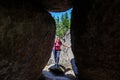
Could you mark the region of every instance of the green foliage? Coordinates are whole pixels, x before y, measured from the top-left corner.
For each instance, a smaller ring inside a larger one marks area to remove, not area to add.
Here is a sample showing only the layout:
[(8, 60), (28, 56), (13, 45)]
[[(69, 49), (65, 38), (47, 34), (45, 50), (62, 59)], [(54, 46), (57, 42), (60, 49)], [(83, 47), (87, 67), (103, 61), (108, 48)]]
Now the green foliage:
[(65, 35), (68, 30), (69, 28), (70, 30), (70, 20), (68, 16), (68, 13), (67, 12), (64, 14), (61, 15), (63, 16), (55, 18), (56, 24), (56, 35), (60, 37), (61, 38)]

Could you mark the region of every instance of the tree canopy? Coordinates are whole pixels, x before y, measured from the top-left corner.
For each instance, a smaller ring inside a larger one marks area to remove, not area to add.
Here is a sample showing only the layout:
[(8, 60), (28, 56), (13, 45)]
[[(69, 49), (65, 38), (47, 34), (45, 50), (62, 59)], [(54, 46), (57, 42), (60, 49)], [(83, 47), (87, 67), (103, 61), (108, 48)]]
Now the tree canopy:
[(57, 18), (53, 17), (55, 18), (56, 26), (56, 35), (60, 37), (60, 38), (64, 37), (64, 36), (66, 33), (70, 28), (70, 18), (68, 17), (68, 13), (67, 12), (61, 15), (63, 16), (60, 17), (55, 17)]

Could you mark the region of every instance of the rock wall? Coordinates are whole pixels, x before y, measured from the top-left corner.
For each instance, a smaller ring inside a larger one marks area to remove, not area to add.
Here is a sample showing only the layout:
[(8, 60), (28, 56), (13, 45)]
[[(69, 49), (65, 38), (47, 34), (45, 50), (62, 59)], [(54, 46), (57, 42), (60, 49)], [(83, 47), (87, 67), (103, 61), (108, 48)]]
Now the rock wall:
[(120, 68), (119, 70), (120, 64), (120, 1), (118, 0), (75, 0), (73, 5), (72, 18), (71, 29), (72, 49), (75, 56), (76, 63), (78, 67), (79, 71), (78, 77), (82, 79), (80, 80), (119, 80), (120, 78)]
[[(0, 0), (0, 80), (37, 80), (42, 70), (46, 64), (50, 56), (53, 44), (55, 32), (55, 23), (51, 16), (50, 15), (46, 10), (51, 11), (64, 11), (70, 8), (72, 5), (71, 3), (73, 0), (69, 1), (67, 0), (61, 1), (63, 0), (51, 0), (53, 1), (45, 0), (34, 0), (27, 2), (29, 1), (23, 0)], [(120, 27), (120, 1), (118, 0), (74, 0), (73, 6), (71, 26), (71, 34), (72, 46), (72, 50), (75, 56), (76, 63), (79, 71), (78, 77), (82, 79), (83, 80), (120, 80), (120, 69), (119, 71), (120, 63)]]
[(55, 29), (55, 23), (53, 19), (49, 13), (42, 9), (37, 10), (33, 8), (18, 8), (20, 9), (12, 8), (8, 8), (0, 6), (0, 80), (38, 80), (40, 74), (42, 70), (47, 63), (47, 62), (49, 59), (54, 41)]
[(4, 6), (8, 8), (24, 8), (22, 7), (33, 8), (40, 9), (41, 7), (47, 10), (48, 11), (55, 11), (55, 12), (68, 10), (68, 9), (72, 7), (72, 4), (73, 0), (50, 0), (52, 1), (48, 0), (29, 0), (31, 1), (23, 0), (18, 0), (20, 1), (16, 0), (0, 0), (0, 5)]

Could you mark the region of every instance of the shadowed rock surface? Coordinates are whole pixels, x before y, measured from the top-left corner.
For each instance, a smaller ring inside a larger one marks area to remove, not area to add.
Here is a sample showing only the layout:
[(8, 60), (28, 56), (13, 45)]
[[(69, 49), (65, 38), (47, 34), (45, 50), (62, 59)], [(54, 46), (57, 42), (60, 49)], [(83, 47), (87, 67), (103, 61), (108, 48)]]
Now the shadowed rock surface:
[(89, 0), (75, 0), (74, 2), (72, 14), (71, 32), (72, 38), (72, 46), (73, 52), (75, 56), (76, 63), (78, 67), (79, 71), (79, 77), (83, 78), (80, 80), (119, 80), (120, 78), (120, 68), (119, 70), (120, 64), (120, 0), (93, 0), (95, 1)]
[[(8, 9), (0, 7), (0, 80), (37, 80), (42, 70), (47, 63), (48, 60), (50, 56), (51, 48), (53, 45), (54, 38), (55, 32), (55, 23), (53, 19), (49, 13), (43, 10), (42, 9), (38, 12), (32, 9), (33, 10), (19, 9), (20, 10), (14, 9)], [(47, 50), (46, 48), (47, 45)]]
[(42, 75), (41, 75), (39, 80), (76, 80), (76, 78), (71, 69), (69, 67), (69, 69), (62, 65), (60, 65), (57, 67), (56, 65), (52, 64), (50, 65), (45, 67), (42, 73)]
[(49, 67), (49, 69), (53, 74), (60, 75), (64, 75), (65, 69), (65, 67), (61, 65), (55, 66), (57, 65), (53, 65)]
[(67, 10), (72, 7), (72, 4), (73, 0), (29, 0), (31, 1), (23, 0), (0, 0), (0, 5), (8, 8), (18, 8), (16, 9), (23, 8), (28, 8), (26, 9), (32, 8), (36, 8), (34, 9), (38, 10), (42, 7), (48, 11), (63, 11)]
[[(54, 21), (47, 11), (64, 11), (70, 8), (71, 6), (71, 1), (73, 0), (51, 0), (53, 1), (45, 0), (34, 0), (30, 1), (24, 0), (0, 0), (0, 80), (37, 80), (39, 76), (39, 75), (49, 59), (53, 44), (55, 32), (55, 25)], [(83, 80), (120, 80), (120, 24), (120, 0), (74, 0), (73, 5), (73, 6), (71, 29), (72, 50), (75, 56), (76, 64), (78, 68), (79, 72), (78, 77), (79, 77)]]

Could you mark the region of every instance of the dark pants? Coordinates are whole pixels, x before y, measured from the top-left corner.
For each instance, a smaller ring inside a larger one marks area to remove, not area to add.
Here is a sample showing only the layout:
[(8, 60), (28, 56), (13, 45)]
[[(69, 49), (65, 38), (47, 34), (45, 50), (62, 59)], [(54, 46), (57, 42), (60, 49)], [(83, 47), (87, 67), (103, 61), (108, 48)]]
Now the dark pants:
[(55, 64), (58, 65), (59, 62), (60, 52), (59, 50), (53, 50), (54, 60), (55, 60)]

